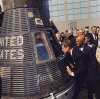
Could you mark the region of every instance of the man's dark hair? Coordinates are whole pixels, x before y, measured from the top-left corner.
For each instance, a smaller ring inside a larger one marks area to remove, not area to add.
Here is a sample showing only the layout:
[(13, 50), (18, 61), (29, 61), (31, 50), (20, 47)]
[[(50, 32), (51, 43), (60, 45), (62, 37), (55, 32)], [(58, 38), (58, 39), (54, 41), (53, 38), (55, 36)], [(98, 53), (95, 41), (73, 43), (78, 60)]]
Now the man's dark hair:
[(89, 26), (84, 27), (88, 29), (89, 29)]
[(92, 26), (91, 29), (94, 28), (98, 28), (96, 26)]
[(95, 27), (100, 29), (100, 27), (99, 26)]
[(90, 34), (92, 33), (88, 33), (84, 36), (90, 39), (90, 44), (94, 44), (94, 39), (92, 35)]
[(79, 31), (79, 29), (75, 30), (78, 31)]
[(63, 44), (63, 45), (65, 48), (68, 47), (72, 48), (73, 46), (71, 41), (69, 40), (65, 40)]
[(67, 32), (68, 32), (68, 30), (64, 31)]

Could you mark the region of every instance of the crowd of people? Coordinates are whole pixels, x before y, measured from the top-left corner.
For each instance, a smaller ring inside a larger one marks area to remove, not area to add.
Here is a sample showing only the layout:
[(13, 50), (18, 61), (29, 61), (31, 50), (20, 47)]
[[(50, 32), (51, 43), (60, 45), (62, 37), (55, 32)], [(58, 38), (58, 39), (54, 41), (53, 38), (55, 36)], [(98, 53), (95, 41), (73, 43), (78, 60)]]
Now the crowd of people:
[(96, 99), (100, 99), (100, 66), (100, 27), (98, 26), (93, 26), (91, 27), (91, 31), (90, 33), (89, 27), (81, 28), (83, 29), (77, 29), (76, 32), (76, 36), (73, 35), (73, 31), (71, 30), (66, 30), (64, 34), (64, 32), (60, 33), (56, 33), (56, 37), (58, 41), (61, 45), (63, 53), (65, 54), (66, 66), (66, 73), (75, 78), (75, 92), (72, 99), (76, 99), (80, 92), (82, 87), (83, 87), (84, 83), (87, 85), (88, 93), (88, 99), (93, 99), (94, 94), (96, 98)]

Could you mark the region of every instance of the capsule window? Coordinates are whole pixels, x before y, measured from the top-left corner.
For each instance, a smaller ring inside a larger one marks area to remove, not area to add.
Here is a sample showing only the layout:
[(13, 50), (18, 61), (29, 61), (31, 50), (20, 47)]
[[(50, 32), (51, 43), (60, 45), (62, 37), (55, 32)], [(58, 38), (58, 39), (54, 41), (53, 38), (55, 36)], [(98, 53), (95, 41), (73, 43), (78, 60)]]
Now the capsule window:
[(46, 42), (45, 35), (42, 34), (44, 33), (38, 32), (37, 33), (36, 32), (34, 36), (35, 38), (35, 44), (36, 50), (37, 56), (36, 54), (38, 63), (40, 61), (44, 61), (49, 60), (50, 56), (48, 50), (47, 51), (47, 46)]

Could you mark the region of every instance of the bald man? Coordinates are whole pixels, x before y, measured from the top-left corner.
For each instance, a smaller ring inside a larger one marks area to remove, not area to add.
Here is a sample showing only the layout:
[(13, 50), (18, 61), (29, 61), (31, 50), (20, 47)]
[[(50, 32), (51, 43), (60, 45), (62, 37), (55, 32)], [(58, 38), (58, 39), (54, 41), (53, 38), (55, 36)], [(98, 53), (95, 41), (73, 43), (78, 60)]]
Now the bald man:
[(100, 90), (98, 82), (99, 83), (100, 82), (99, 79), (100, 79), (98, 73), (97, 75), (98, 69), (98, 67), (96, 58), (94, 54), (93, 53), (92, 47), (91, 49), (87, 44), (84, 43), (85, 39), (85, 36), (83, 35), (81, 35), (76, 38), (76, 42), (78, 49), (82, 52), (84, 56), (84, 60), (86, 64), (85, 65), (86, 70), (87, 68), (88, 76), (87, 74), (88, 80), (87, 78), (88, 82), (88, 99), (93, 99), (93, 94), (97, 95), (96, 96), (96, 99), (100, 99)]
[(85, 36), (83, 35), (79, 35), (81, 36), (77, 36), (76, 39), (76, 45), (79, 46), (84, 44), (85, 40)]

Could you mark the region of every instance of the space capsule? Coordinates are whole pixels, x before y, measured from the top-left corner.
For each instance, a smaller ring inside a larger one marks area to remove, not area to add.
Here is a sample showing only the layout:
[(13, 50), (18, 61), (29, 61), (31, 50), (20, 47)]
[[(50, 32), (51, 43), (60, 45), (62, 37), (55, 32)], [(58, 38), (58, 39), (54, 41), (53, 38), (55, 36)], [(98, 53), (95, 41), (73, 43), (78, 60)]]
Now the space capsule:
[(64, 57), (61, 52), (61, 49), (59, 44), (56, 39), (54, 30), (51, 28), (50, 23), (47, 18), (44, 11), (43, 6), (43, 0), (3, 0), (3, 3), (5, 12), (3, 20), (2, 27), (0, 35), (0, 64), (2, 83), (2, 97), (5, 99), (56, 99), (69, 99), (72, 97), (74, 84), (73, 79), (69, 77), (66, 73), (63, 59)]

